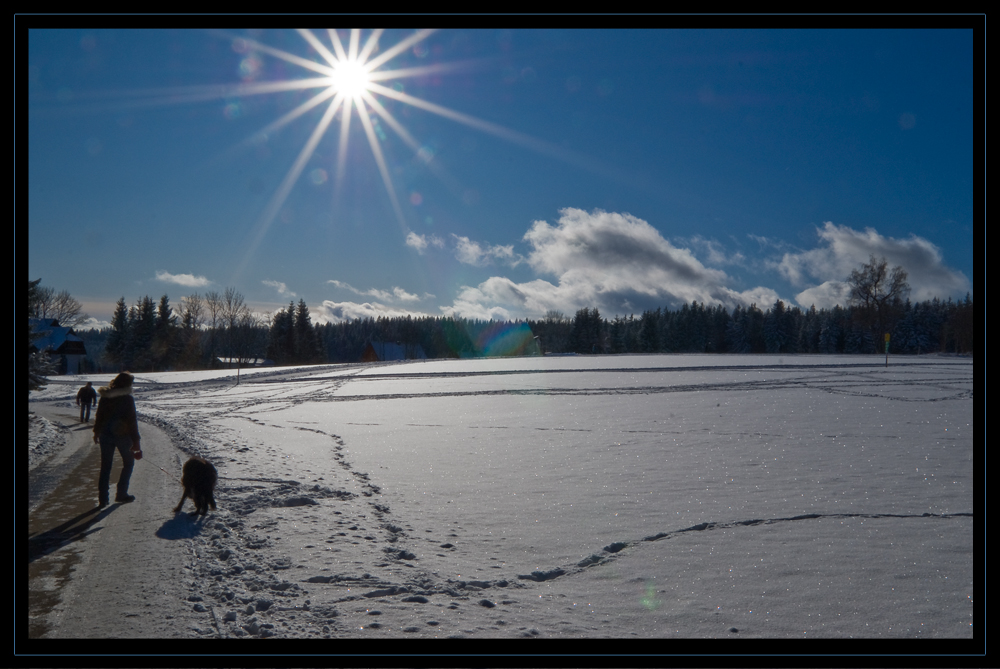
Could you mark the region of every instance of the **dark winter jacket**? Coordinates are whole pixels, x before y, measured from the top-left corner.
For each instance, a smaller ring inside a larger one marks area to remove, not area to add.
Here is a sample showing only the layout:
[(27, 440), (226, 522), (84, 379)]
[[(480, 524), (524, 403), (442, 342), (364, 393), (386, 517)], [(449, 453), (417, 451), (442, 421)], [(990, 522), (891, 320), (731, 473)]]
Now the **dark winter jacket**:
[(100, 437), (104, 432), (116, 436), (129, 436), (134, 444), (138, 444), (140, 440), (136, 410), (131, 387), (115, 388), (102, 387), (97, 390), (101, 397), (97, 409), (93, 431), (95, 436)]
[(97, 399), (97, 393), (92, 386), (83, 386), (78, 392), (77, 397), (76, 395), (77, 404), (82, 404), (85, 406), (93, 404)]

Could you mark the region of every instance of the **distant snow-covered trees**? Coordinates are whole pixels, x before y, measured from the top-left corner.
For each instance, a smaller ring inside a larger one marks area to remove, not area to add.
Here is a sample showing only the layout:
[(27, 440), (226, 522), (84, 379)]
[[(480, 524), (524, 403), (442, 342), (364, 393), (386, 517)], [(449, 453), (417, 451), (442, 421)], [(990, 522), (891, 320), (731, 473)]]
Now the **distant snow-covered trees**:
[[(127, 307), (124, 296), (118, 300), (110, 327), (103, 332), (103, 353), (95, 363), (98, 368), (138, 371), (157, 371), (169, 369), (197, 369), (213, 367), (216, 354), (242, 361), (263, 356), (266, 331), (261, 331), (263, 322), (244, 302), (242, 295), (230, 287), (222, 295), (212, 292), (203, 297), (197, 294), (183, 298), (180, 318), (175, 313), (166, 294), (157, 303), (148, 295), (138, 299), (132, 307)], [(100, 333), (93, 331), (81, 335), (90, 339), (100, 339)]]
[(302, 364), (312, 364), (325, 361), (326, 357), (321, 347), (319, 338), (312, 322), (307, 305), (301, 298), (297, 306), (292, 300), (286, 309), (278, 311), (272, 316), (265, 356), (279, 365)]
[[(779, 299), (764, 311), (756, 305), (734, 307), (731, 311), (721, 305), (707, 306), (694, 301), (675, 310), (664, 308), (644, 311), (640, 316), (617, 316), (609, 321), (592, 319), (593, 310), (580, 310), (571, 325), (574, 336), (561, 348), (556, 337), (542, 337), (545, 352), (676, 353), (693, 352), (744, 353), (876, 353), (884, 351), (883, 337), (875, 337), (867, 321), (857, 316), (854, 306), (825, 309), (790, 307)], [(970, 353), (974, 351), (973, 323), (974, 303), (969, 295), (961, 302), (933, 300), (921, 303), (902, 302), (896, 320), (886, 319), (891, 334), (890, 353), (924, 353), (935, 351)], [(527, 321), (536, 334), (552, 329), (552, 321)], [(596, 349), (585, 341), (603, 342)]]
[[(855, 306), (803, 310), (779, 300), (764, 310), (754, 304), (729, 308), (692, 302), (674, 310), (664, 307), (606, 320), (596, 308), (579, 309), (572, 319), (554, 310), (543, 318), (510, 323), (448, 317), (383, 317), (314, 325), (304, 300), (290, 303), (266, 321), (253, 314), (233, 289), (224, 294), (193, 295), (182, 299), (178, 319), (165, 295), (157, 304), (147, 296), (128, 307), (123, 296), (118, 302), (110, 329), (82, 333), (95, 367), (145, 370), (212, 368), (221, 357), (242, 361), (265, 356), (279, 365), (358, 361), (370, 341), (397, 343), (415, 354), (418, 348), (431, 358), (508, 354), (559, 353), (829, 353), (881, 353), (885, 342), (855, 312)], [(890, 353), (975, 352), (974, 303), (969, 295), (962, 301), (901, 302), (898, 319), (891, 323)], [(496, 342), (507, 341), (516, 333), (518, 345), (498, 348)]]

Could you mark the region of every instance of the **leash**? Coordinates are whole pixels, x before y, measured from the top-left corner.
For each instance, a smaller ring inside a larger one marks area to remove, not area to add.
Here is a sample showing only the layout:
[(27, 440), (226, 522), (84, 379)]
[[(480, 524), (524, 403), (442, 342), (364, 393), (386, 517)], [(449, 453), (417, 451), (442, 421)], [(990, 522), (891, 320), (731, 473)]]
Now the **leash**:
[(151, 460), (144, 454), (140, 460), (149, 460), (150, 464), (156, 467), (162, 471), (177, 482), (177, 483), (181, 484), (181, 481), (176, 477), (161, 466), (155, 462)]
[[(228, 480), (245, 481), (271, 483), (290, 483), (297, 484), (297, 481), (271, 478), (249, 478), (231, 477), (217, 476), (217, 480)], [(184, 485), (179, 479), (155, 462), (151, 460), (144, 454), (140, 460), (146, 460), (159, 469), (171, 478), (178, 482), (178, 484)]]

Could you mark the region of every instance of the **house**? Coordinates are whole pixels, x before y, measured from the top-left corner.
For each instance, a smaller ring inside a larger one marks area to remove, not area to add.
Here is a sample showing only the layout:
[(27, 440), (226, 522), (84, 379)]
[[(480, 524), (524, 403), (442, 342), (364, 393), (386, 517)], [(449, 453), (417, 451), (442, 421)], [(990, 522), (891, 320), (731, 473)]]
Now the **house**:
[(29, 318), (32, 331), (41, 335), (30, 342), (30, 352), (47, 351), (55, 363), (58, 374), (78, 374), (80, 370), (80, 363), (86, 355), (85, 345), (82, 339), (75, 334), (71, 328), (60, 326), (56, 319), (43, 319)]
[(225, 357), (216, 357), (217, 367), (226, 368), (232, 368), (241, 367), (245, 368), (252, 367), (269, 367), (274, 365), (273, 361), (269, 359), (259, 358), (253, 358), (245, 359)]
[(412, 359), (428, 359), (420, 344), (407, 344), (383, 342), (371, 339), (366, 346), (361, 358), (362, 362), (394, 361)]

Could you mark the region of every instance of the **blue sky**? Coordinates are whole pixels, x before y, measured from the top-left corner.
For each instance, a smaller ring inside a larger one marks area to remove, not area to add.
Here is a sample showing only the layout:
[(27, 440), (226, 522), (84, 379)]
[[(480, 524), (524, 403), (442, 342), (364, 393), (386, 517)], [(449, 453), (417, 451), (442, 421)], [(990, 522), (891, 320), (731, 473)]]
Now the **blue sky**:
[(691, 302), (770, 305), (779, 298), (804, 308), (844, 303), (844, 278), (873, 253), (907, 269), (914, 299), (964, 297), (973, 285), (973, 46), (972, 30), (386, 30), (371, 44), (372, 30), (359, 31), (353, 53), (376, 63), (365, 79), (348, 79), (352, 31), (336, 31), (344, 57), (326, 27), (305, 33), (293, 30), (30, 30), (28, 38), (27, 177), (30, 278), (73, 294), (98, 322), (109, 320), (116, 300), (168, 295), (177, 309), (183, 296), (234, 287), (261, 313), (304, 299), (315, 321), (405, 313), (507, 319), (597, 306), (606, 317)]

